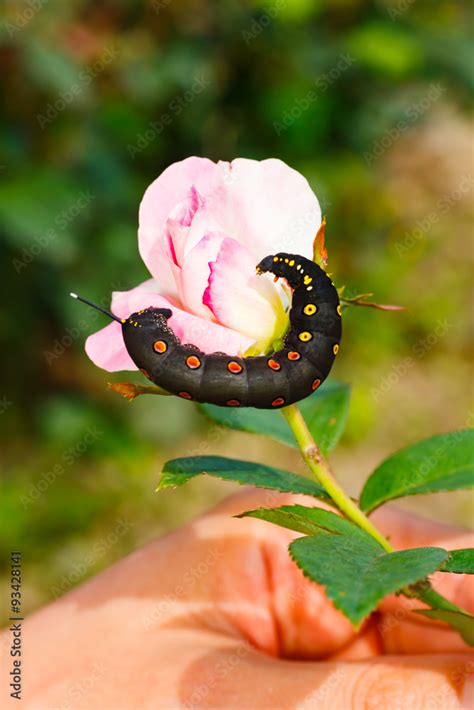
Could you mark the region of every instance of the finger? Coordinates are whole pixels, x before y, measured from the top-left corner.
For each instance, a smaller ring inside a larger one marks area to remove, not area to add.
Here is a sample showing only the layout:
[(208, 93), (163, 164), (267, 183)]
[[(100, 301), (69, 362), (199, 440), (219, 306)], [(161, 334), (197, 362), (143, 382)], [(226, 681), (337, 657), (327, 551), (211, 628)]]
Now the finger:
[[(381, 606), (379, 650), (390, 653), (463, 652), (468, 649), (458, 633), (446, 625), (412, 613), (412, 609), (425, 607), (419, 600), (409, 600), (402, 596), (391, 595), (381, 602)], [(421, 546), (437, 546), (447, 549), (472, 547), (473, 535), (468, 531), (432, 521), (388, 506), (374, 515), (374, 520), (398, 550)], [(304, 653), (321, 652), (321, 647), (316, 648), (307, 630), (300, 635), (294, 631), (293, 619), (299, 618), (305, 625), (315, 621), (306, 612), (314, 602), (315, 590), (321, 593), (321, 588), (304, 578), (299, 580), (294, 573), (294, 565), (288, 565), (286, 573), (291, 581), (290, 586), (297, 585), (297, 615), (290, 599), (284, 604), (283, 589), (280, 589), (280, 604), (276, 607), (286, 618), (283, 637), (283, 651), (293, 656), (303, 652), (301, 647), (307, 645)], [(259, 506), (270, 507), (297, 502), (303, 505), (328, 507), (312, 498), (252, 489), (225, 500), (212, 513), (218, 515), (229, 515)], [(474, 611), (474, 581), (472, 576), (438, 573), (432, 576), (432, 582), (437, 590), (459, 606), (469, 611)], [(331, 641), (342, 643), (343, 638), (331, 639), (324, 635), (321, 639), (330, 653), (337, 653), (339, 649), (331, 648)], [(274, 559), (277, 551), (273, 551), (272, 566), (283, 567), (283, 560)], [(271, 526), (267, 533), (269, 540), (276, 540), (275, 526)], [(300, 640), (290, 648), (286, 637), (291, 633), (294, 641)], [(320, 628), (318, 623), (315, 628), (315, 637), (319, 634)], [(366, 649), (369, 656), (374, 647), (369, 645)], [(351, 644), (352, 640), (349, 633), (345, 642)], [(331, 614), (330, 623), (335, 619)], [(363, 646), (359, 643), (359, 651)]]
[(212, 511), (189, 525), (191, 536), (207, 541), (210, 546), (222, 546), (224, 561), (211, 585), (213, 595), (213, 608), (223, 610), (232, 627), (259, 649), (274, 656), (290, 658), (322, 658), (341, 649), (355, 637), (355, 632), (349, 621), (329, 603), (323, 588), (309, 581), (291, 559), (288, 553), (288, 545), (299, 534), (254, 518), (235, 519), (234, 515), (253, 508), (277, 506), (296, 503), (310, 505), (314, 500), (307, 497), (270, 491), (247, 490), (225, 500)]
[[(413, 653), (460, 652), (469, 650), (460, 635), (446, 624), (434, 621), (413, 613), (413, 609), (428, 608), (421, 601), (392, 595), (384, 599), (379, 608), (383, 612), (379, 627), (385, 653)], [(394, 509), (387, 508), (386, 512), (380, 510), (374, 520), (384, 532), (390, 536), (392, 543), (400, 549), (424, 546), (434, 546), (449, 550), (473, 547), (474, 536), (471, 532), (435, 522)], [(431, 575), (430, 580), (434, 588), (449, 600), (470, 613), (474, 612), (474, 578), (470, 575), (451, 574), (439, 572)]]
[(434, 656), (385, 657), (367, 661), (291, 662), (271, 659), (255, 652), (251, 647), (240, 644), (228, 647), (217, 642), (215, 647), (208, 644), (203, 652), (194, 645), (194, 661), (186, 663), (186, 671), (181, 677), (179, 702), (186, 707), (295, 708), (302, 710), (344, 710), (351, 707), (384, 709), (441, 707), (445, 710), (462, 707), (462, 697), (466, 690), (466, 683), (472, 674), (474, 662), (464, 655)]

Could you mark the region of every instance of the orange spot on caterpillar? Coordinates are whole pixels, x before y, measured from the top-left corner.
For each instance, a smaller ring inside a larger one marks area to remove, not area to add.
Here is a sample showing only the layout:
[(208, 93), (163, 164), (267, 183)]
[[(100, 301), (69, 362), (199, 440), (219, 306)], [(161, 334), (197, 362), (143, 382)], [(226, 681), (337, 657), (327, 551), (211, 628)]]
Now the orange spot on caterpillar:
[(240, 401), (236, 399), (231, 399), (226, 402), (226, 404), (227, 406), (234, 407), (240, 406)]
[(287, 358), (291, 361), (296, 361), (300, 359), (301, 358), (301, 354), (299, 352), (295, 351), (289, 351), (287, 354)]
[(312, 389), (313, 391), (317, 389), (321, 383), (321, 380), (318, 378), (314, 380), (312, 384)]
[(158, 354), (162, 354), (166, 352), (168, 348), (168, 346), (166, 342), (162, 340), (158, 340), (153, 343), (153, 348)]
[(268, 367), (269, 367), (274, 370), (277, 371), (281, 369), (281, 365), (277, 360), (270, 358), (267, 362)]
[(192, 395), (189, 393), (185, 391), (182, 391), (178, 393), (178, 395), (179, 397), (190, 400), (192, 399)]
[(282, 405), (286, 402), (285, 401), (283, 397), (277, 397), (276, 399), (272, 401), (272, 405), (273, 407), (277, 407)]
[(140, 367), (140, 372), (146, 377), (149, 379), (151, 379), (150, 375), (145, 369), (141, 368)]
[(201, 365), (202, 364), (200, 358), (194, 355), (191, 355), (186, 358), (186, 365), (191, 369), (198, 369)]
[[(242, 372), (243, 368), (241, 364), (235, 361), (229, 361), (227, 365), (227, 367), (228, 371), (234, 374), (238, 374)], [(235, 400), (230, 400), (233, 401), (237, 401)]]

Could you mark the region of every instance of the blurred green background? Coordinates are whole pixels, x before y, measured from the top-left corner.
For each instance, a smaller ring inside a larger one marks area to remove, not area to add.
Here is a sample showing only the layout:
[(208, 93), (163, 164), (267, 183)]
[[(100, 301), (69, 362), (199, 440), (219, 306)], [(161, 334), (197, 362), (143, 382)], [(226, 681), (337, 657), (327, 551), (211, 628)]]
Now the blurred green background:
[[(331, 270), (338, 285), (346, 284), (350, 293), (373, 291), (377, 300), (409, 306), (403, 315), (356, 308), (345, 310), (343, 346), (332, 377), (352, 383), (353, 394), (347, 431), (332, 459), (339, 477), (353, 494), (380, 459), (407, 443), (472, 423), (469, 359), (473, 347), (469, 338), (472, 195), (474, 172), (470, 116), (473, 66), (468, 5), (456, 1), (360, 0), (313, 1), (309, 0), (240, 1), (178, 0), (89, 2), (84, 0), (5, 1), (1, 26), (2, 95), (0, 212), (3, 298), (1, 314), (3, 388), (0, 393), (2, 469), (0, 515), (2, 558), (8, 561), (10, 549), (23, 550), (25, 611), (38, 607), (156, 535), (180, 524), (231, 491), (233, 486), (203, 479), (177, 491), (153, 493), (164, 459), (201, 452), (241, 455), (295, 468), (298, 456), (280, 446), (239, 434), (217, 435), (188, 402), (145, 396), (130, 404), (105, 388), (108, 380), (140, 380), (139, 376), (110, 375), (94, 367), (83, 352), (84, 339), (105, 321), (67, 297), (73, 289), (106, 305), (113, 289), (126, 290), (148, 277), (137, 251), (137, 208), (145, 188), (168, 164), (194, 154), (216, 159), (280, 157), (309, 179), (328, 218), (327, 239)], [(473, 501), (465, 493), (415, 498), (400, 505), (456, 523), (470, 523)]]

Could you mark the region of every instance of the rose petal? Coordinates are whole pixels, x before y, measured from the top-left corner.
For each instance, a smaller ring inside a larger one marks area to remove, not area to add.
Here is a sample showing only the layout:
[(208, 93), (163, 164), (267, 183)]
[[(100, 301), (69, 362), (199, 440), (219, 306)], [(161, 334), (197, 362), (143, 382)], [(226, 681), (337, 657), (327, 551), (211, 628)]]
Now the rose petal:
[(210, 262), (214, 261), (225, 238), (223, 233), (207, 233), (187, 255), (184, 261), (179, 277), (179, 291), (182, 303), (186, 306), (187, 310), (208, 320), (212, 319), (213, 313), (203, 302), (203, 295), (207, 287), (210, 274)]
[[(299, 254), (311, 258), (313, 240), (321, 222), (321, 210), (317, 199), (306, 179), (279, 159), (269, 159), (260, 162), (246, 159), (237, 159), (229, 163), (219, 163), (222, 174), (221, 184), (224, 188), (217, 199), (212, 200), (212, 210), (214, 218), (222, 230), (248, 248), (256, 257), (257, 262), (266, 255), (282, 251)], [(209, 195), (204, 194), (207, 209), (211, 210)]]
[[(140, 205), (139, 214), (139, 245), (140, 253), (151, 274), (166, 288), (174, 282), (165, 242), (165, 231), (167, 218), (171, 218), (178, 222), (186, 215), (182, 212), (190, 209), (190, 188), (195, 185), (195, 190), (202, 194), (213, 189), (213, 184), (220, 179), (218, 166), (206, 158), (190, 157), (185, 160), (175, 163), (167, 168), (147, 189)], [(180, 203), (187, 203), (179, 209), (175, 211)]]
[(201, 196), (193, 184), (186, 197), (182, 202), (178, 203), (172, 211), (166, 221), (166, 228), (165, 232), (166, 240), (173, 263), (177, 266), (181, 266), (184, 260), (184, 247), (189, 228), (193, 221), (195, 214), (203, 203)]
[(212, 310), (219, 322), (248, 336), (262, 345), (262, 349), (266, 349), (284, 331), (287, 321), (282, 302), (276, 289), (268, 279), (256, 275), (254, 257), (250, 252), (233, 239), (226, 238), (223, 241), (216, 260), (210, 264), (211, 270), (208, 287), (205, 292), (203, 300)]
[(136, 370), (137, 368), (130, 357), (124, 345), (120, 324), (114, 322), (88, 337), (85, 344), (85, 349), (88, 356), (95, 365), (110, 372), (125, 370)]
[(170, 289), (173, 277), (169, 255), (169, 230), (174, 231), (172, 238), (177, 260), (184, 257), (208, 231), (222, 231), (246, 246), (255, 256), (255, 263), (268, 254), (283, 251), (312, 257), (312, 242), (321, 222), (321, 213), (318, 201), (305, 178), (280, 160), (272, 159), (261, 161), (237, 159), (231, 163), (223, 162), (216, 164), (204, 158), (192, 157), (168, 167), (148, 188), (141, 202), (139, 236), (140, 252), (150, 271), (164, 289)]

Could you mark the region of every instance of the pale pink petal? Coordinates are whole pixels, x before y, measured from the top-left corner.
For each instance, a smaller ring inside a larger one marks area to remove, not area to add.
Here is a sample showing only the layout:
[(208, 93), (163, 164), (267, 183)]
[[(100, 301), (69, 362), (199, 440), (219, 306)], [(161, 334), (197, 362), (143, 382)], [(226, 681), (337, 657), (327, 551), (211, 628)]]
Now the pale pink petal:
[(142, 309), (143, 305), (147, 300), (156, 296), (161, 295), (159, 291), (157, 282), (153, 279), (152, 278), (127, 291), (116, 291), (112, 293), (111, 308), (112, 313), (120, 318), (126, 318), (132, 313)]
[(165, 237), (169, 252), (173, 262), (177, 266), (181, 266), (184, 259), (184, 248), (190, 225), (191, 225), (196, 213), (202, 205), (203, 201), (199, 193), (194, 185), (192, 185), (185, 199), (174, 207), (166, 221), (165, 228)]
[(254, 344), (254, 339), (217, 323), (192, 315), (169, 304), (173, 312), (173, 316), (168, 322), (183, 344), (194, 344), (205, 353), (222, 352), (232, 355), (241, 355)]
[(88, 337), (85, 344), (86, 353), (95, 365), (110, 372), (125, 370), (137, 370), (124, 345), (120, 323), (113, 322), (102, 329)]
[(210, 273), (210, 263), (215, 260), (225, 236), (225, 234), (212, 232), (205, 235), (186, 256), (179, 277), (179, 291), (182, 302), (187, 310), (208, 320), (212, 318), (213, 314), (203, 302), (203, 294), (207, 287)]
[(219, 322), (246, 335), (256, 341), (268, 343), (279, 334), (286, 323), (284, 309), (278, 291), (268, 279), (256, 275), (254, 257), (247, 249), (234, 240), (228, 238), (223, 241), (216, 260), (210, 264), (211, 270), (208, 287), (204, 295), (204, 302), (212, 311)]
[[(183, 217), (183, 210), (190, 210), (189, 197), (192, 186), (201, 195), (213, 190), (220, 178), (220, 171), (217, 165), (206, 158), (190, 157), (185, 160), (172, 164), (149, 186), (144, 195), (139, 209), (139, 245), (140, 253), (151, 274), (161, 283), (174, 282), (165, 243), (165, 234), (167, 218), (171, 218), (179, 222)], [(178, 208), (178, 212), (174, 212), (179, 204), (187, 202), (186, 208)]]
[(205, 205), (220, 229), (247, 247), (256, 256), (256, 262), (268, 254), (284, 251), (311, 257), (313, 240), (321, 222), (321, 212), (318, 200), (304, 177), (280, 160), (270, 159), (261, 162), (247, 159), (237, 159), (229, 163), (219, 162), (222, 177), (217, 194), (204, 193)]
[(177, 276), (176, 265), (181, 265), (184, 257), (208, 231), (222, 231), (246, 246), (254, 254), (256, 262), (268, 254), (283, 251), (311, 256), (312, 242), (321, 221), (321, 212), (317, 199), (305, 178), (280, 160), (272, 159), (261, 161), (237, 159), (231, 163), (221, 162), (217, 164), (204, 158), (192, 157), (170, 166), (148, 188), (141, 202), (139, 236), (140, 252), (146, 264), (161, 286), (160, 291), (172, 292), (172, 285)]
[[(245, 335), (218, 324), (191, 314), (178, 307), (176, 303), (152, 291), (154, 281), (150, 280), (127, 292), (114, 292), (112, 300), (112, 312), (123, 319), (133, 313), (148, 307), (170, 308), (173, 314), (168, 323), (183, 344), (194, 344), (206, 353), (221, 351), (233, 355), (241, 354), (253, 344), (253, 340)], [(86, 343), (86, 352), (95, 364), (108, 371), (133, 370), (137, 369), (128, 355), (123, 341), (120, 324), (113, 322), (105, 328), (89, 337)]]

